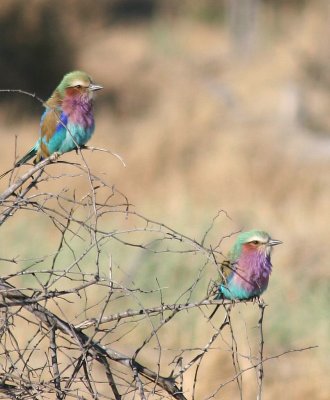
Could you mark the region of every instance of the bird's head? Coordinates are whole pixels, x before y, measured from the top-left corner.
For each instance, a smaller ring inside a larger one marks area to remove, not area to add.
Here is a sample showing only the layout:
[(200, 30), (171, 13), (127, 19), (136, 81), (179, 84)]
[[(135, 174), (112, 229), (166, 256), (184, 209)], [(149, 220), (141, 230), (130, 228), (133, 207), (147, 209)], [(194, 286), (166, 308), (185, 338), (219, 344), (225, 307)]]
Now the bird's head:
[(85, 100), (85, 101), (89, 101), (93, 99), (94, 92), (98, 90), (102, 89), (102, 86), (94, 84), (90, 76), (86, 73), (82, 71), (74, 71), (65, 75), (56, 90), (60, 95), (62, 99), (65, 97), (81, 98)]
[(243, 232), (239, 234), (235, 243), (232, 250), (232, 254), (237, 257), (243, 252), (248, 252), (246, 253), (255, 252), (262, 253), (270, 257), (270, 255), (274, 246), (282, 243), (280, 240), (272, 239), (268, 233), (264, 231), (256, 230), (251, 231)]

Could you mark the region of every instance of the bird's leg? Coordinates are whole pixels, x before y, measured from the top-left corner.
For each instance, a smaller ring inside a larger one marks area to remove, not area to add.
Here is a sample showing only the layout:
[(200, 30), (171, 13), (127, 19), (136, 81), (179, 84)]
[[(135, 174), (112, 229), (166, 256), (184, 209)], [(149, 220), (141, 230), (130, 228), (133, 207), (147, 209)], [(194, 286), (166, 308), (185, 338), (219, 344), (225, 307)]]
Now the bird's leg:
[(50, 160), (53, 162), (57, 162), (57, 161), (61, 154), (60, 152), (55, 152), (50, 156)]
[(258, 305), (260, 306), (264, 306), (265, 304), (265, 303), (264, 299), (258, 296), (257, 298), (258, 300)]

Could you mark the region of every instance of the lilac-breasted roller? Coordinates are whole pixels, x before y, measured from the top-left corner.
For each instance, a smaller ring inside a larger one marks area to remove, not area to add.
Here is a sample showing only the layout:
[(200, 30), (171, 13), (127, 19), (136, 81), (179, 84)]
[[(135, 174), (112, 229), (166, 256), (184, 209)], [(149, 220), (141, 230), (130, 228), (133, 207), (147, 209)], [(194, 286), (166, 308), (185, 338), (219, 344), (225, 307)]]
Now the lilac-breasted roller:
[[(233, 246), (228, 254), (228, 258), (221, 263), (221, 282), (218, 287), (218, 292), (215, 299), (246, 300), (260, 296), (267, 288), (272, 268), (271, 259), (271, 254), (274, 246), (283, 243), (279, 240), (272, 239), (268, 233), (258, 230), (243, 232), (239, 234)], [(217, 307), (209, 318), (213, 316), (218, 307)]]
[[(85, 145), (92, 135), (95, 127), (93, 112), (93, 97), (95, 91), (102, 89), (102, 86), (94, 84), (91, 78), (87, 73), (80, 71), (74, 71), (65, 75), (60, 83), (54, 91), (51, 96), (44, 104), (45, 110), (41, 118), (40, 127), (40, 134), (39, 138), (33, 147), (19, 160), (15, 164), (15, 168), (25, 163), (35, 156), (37, 162), (53, 154), (57, 156)], [(8, 171), (0, 176), (2, 178)]]

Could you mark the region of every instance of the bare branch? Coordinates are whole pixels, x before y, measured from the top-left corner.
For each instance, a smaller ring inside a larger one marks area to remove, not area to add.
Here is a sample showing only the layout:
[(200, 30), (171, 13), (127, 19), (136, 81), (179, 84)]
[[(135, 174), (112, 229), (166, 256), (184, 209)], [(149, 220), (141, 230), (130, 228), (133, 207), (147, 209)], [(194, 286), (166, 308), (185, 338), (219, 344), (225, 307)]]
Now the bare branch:
[[(141, 364), (129, 357), (123, 354), (101, 345), (99, 343), (92, 340), (86, 335), (79, 331), (73, 326), (69, 324), (38, 304), (26, 304), (23, 307), (32, 313), (37, 318), (48, 327), (54, 329), (58, 329), (62, 332), (75, 340), (77, 344), (86, 350), (97, 359), (104, 357), (119, 363), (150, 380), (161, 387), (176, 399), (182, 400), (186, 399), (183, 395), (176, 386), (173, 378), (169, 377), (167, 378), (160, 376)], [(27, 297), (7, 283), (0, 279), (0, 288), (1, 296), (7, 299), (10, 307), (10, 301), (13, 300), (15, 301), (20, 300), (23, 305)]]
[[(239, 398), (244, 398), (243, 375), (252, 368), (258, 373), (254, 376), (260, 400), (264, 390), (264, 362), (294, 351), (304, 351), (312, 347), (288, 351), (278, 355), (265, 357), (263, 322), (265, 305), (259, 304), (258, 338), (249, 332), (244, 309), (256, 310), (255, 303), (248, 301), (213, 300), (214, 290), (218, 284), (212, 280), (223, 257), (221, 246), (223, 239), (233, 234), (225, 235), (214, 243), (210, 241), (210, 233), (221, 214), (229, 218), (224, 210), (219, 211), (198, 240), (174, 227), (145, 216), (138, 212), (123, 193), (93, 173), (84, 159), (82, 150), (100, 151), (112, 154), (124, 163), (121, 157), (110, 151), (86, 146), (77, 150), (83, 164), (58, 161), (66, 168), (57, 176), (52, 175), (52, 168), (45, 167), (53, 162), (51, 157), (37, 164), (8, 187), (0, 197), (0, 224), (3, 232), (9, 219), (14, 225), (22, 213), (29, 215), (41, 238), (34, 242), (26, 235), (5, 252), (0, 260), (7, 275), (0, 278), (0, 392), (8, 398), (100, 398), (120, 400), (126, 398), (172, 398), (182, 400), (200, 398), (201, 377), (209, 366), (209, 360), (217, 357), (230, 375), (216, 382), (216, 388), (206, 388), (213, 393), (206, 398), (214, 398), (227, 384), (234, 384)], [(244, 354), (239, 318), (243, 319), (250, 353)], [(219, 306), (219, 312), (211, 322), (207, 316), (210, 307)], [(84, 179), (89, 188), (82, 192), (75, 184), (77, 178)], [(29, 252), (21, 251), (21, 240), (27, 240)], [(244, 369), (242, 360), (249, 360), (250, 367)], [(61, 185), (58, 191), (53, 190), (53, 181)], [(69, 180), (69, 187), (63, 186)]]

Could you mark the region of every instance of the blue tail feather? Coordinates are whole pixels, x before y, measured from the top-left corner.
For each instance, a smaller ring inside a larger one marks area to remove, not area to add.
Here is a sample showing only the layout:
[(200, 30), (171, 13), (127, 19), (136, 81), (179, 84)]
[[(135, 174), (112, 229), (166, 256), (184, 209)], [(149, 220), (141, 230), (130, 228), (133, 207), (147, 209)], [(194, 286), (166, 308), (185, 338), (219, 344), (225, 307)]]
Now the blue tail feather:
[(37, 154), (37, 150), (36, 146), (34, 146), (19, 160), (15, 163), (15, 167), (18, 167), (24, 164), (32, 158)]
[(15, 168), (20, 166), (24, 164), (32, 158), (37, 155), (37, 145), (36, 145), (28, 151), (22, 158), (15, 163), (14, 168), (10, 169), (2, 174), (0, 176), (0, 180), (9, 173)]

